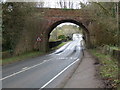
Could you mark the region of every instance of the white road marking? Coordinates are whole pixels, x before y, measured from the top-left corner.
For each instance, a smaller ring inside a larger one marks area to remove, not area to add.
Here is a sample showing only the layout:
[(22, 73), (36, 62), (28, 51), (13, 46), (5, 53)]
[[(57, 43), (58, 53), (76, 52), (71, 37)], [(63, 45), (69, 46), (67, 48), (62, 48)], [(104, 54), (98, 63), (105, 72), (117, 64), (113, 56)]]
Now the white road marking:
[(21, 69), (23, 70), (28, 68), (29, 67), (25, 67), (23, 68)]
[(33, 68), (38, 66), (48, 61), (51, 61), (49, 60), (45, 60), (41, 63), (37, 64), (30, 67), (26, 67), (24, 68), (20, 71), (12, 74), (0, 79), (1, 81), (13, 76), (17, 75), (18, 74), (26, 71)]
[(41, 89), (44, 88), (49, 84), (55, 79), (59, 76), (70, 67), (78, 61), (81, 59), (78, 59), (72, 63), (65, 68), (59, 73), (54, 77), (41, 87)]

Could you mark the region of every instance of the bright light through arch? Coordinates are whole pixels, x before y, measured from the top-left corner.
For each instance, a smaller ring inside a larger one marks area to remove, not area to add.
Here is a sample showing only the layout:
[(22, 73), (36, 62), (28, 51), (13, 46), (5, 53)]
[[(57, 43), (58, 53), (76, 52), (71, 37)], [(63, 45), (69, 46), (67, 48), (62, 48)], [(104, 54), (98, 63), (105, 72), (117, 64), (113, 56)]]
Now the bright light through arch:
[(79, 26), (73, 23), (69, 23), (68, 22), (60, 24), (56, 27), (62, 27), (64, 25), (73, 25), (79, 27)]

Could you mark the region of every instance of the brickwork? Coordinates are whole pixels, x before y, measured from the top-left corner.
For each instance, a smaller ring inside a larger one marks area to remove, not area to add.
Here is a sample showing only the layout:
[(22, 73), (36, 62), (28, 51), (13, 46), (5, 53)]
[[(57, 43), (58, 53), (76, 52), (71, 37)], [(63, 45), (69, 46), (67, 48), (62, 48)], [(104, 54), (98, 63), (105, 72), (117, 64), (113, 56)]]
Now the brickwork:
[[(54, 9), (44, 8), (38, 8), (37, 7), (36, 12), (31, 19), (29, 16), (28, 19), (26, 21), (27, 26), (26, 27), (25, 31), (22, 32), (22, 37), (24, 38), (21, 38), (16, 46), (15, 50), (15, 54), (17, 55), (25, 52), (34, 50), (35, 49), (45, 52), (49, 50), (49, 40), (50, 34), (54, 28), (58, 25), (62, 23), (69, 22), (79, 25), (85, 32), (86, 40), (88, 48), (90, 45), (90, 37), (88, 27), (89, 23), (92, 21), (91, 18), (92, 14), (88, 12), (91, 12), (89, 11), (83, 10), (77, 9), (79, 10), (61, 9), (56, 9), (52, 8)], [(42, 38), (41, 42), (37, 44), (37, 47), (36, 44), (36, 39), (38, 36)]]
[(47, 31), (44, 32), (48, 33), (51, 31), (48, 31), (51, 26), (55, 23), (60, 21), (64, 21), (65, 19), (65, 21), (70, 20), (68, 21), (73, 23), (73, 21), (76, 21), (78, 25), (81, 25), (82, 22), (82, 26), (83, 24), (86, 28), (87, 30), (87, 26), (88, 26), (90, 21), (92, 21), (92, 15), (90, 11), (77, 9), (73, 10), (74, 9), (61, 9), (51, 8), (53, 9), (45, 8), (41, 8), (43, 9), (39, 8), (37, 9), (38, 11), (36, 12), (42, 12), (42, 15), (44, 19), (48, 21), (48, 23), (47, 27), (48, 27)]
[(50, 33), (56, 26), (62, 23), (66, 22), (70, 22), (78, 25), (85, 30), (86, 34), (87, 44), (88, 48), (90, 45), (90, 37), (88, 28), (87, 28), (89, 24), (92, 20), (92, 14), (88, 12), (90, 12), (91, 11), (77, 9), (73, 10), (74, 9), (61, 9), (51, 8), (53, 9), (45, 8), (41, 8), (43, 9), (38, 8), (37, 10), (39, 10), (36, 12), (40, 12), (38, 11), (42, 12), (42, 15), (40, 16), (44, 16), (43, 17), (47, 22), (47, 23), (43, 32), (44, 38), (44, 42), (43, 42), (46, 47), (47, 50), (48, 48), (47, 49), (48, 45), (48, 44)]
[(59, 9), (53, 8), (51, 9), (38, 9), (38, 11), (42, 11), (43, 15), (49, 17), (82, 17), (87, 18), (91, 17), (92, 13), (91, 15), (91, 11), (86, 10), (74, 9), (76, 10), (70, 9)]
[(92, 16), (91, 12), (86, 10), (82, 10), (78, 9), (79, 10), (74, 9), (76, 10), (70, 9), (58, 9), (54, 8), (50, 9), (44, 8), (40, 9), (39, 7), (38, 12), (42, 12), (42, 15), (43, 17), (47, 22), (46, 26), (43, 32), (44, 36), (44, 43), (47, 43), (45, 44), (47, 48), (48, 47), (47, 42), (48, 44), (49, 36), (51, 35), (49, 35), (52, 30), (58, 25), (65, 22), (70, 22), (78, 25), (85, 30), (86, 34), (87, 44), (90, 44), (90, 39), (89, 32), (88, 28), (87, 28), (89, 24), (92, 20)]

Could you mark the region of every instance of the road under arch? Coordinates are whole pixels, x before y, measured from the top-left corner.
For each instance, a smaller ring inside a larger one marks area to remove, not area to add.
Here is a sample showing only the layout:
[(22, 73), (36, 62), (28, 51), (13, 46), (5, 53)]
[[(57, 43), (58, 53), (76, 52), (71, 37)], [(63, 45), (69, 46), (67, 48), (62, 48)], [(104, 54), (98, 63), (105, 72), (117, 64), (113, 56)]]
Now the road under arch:
[(63, 23), (70, 22), (68, 23), (73, 23), (77, 25), (83, 29), (83, 34), (85, 37), (85, 39), (87, 47), (88, 49), (90, 46), (90, 38), (89, 31), (84, 24), (75, 20), (71, 19), (66, 19), (58, 21), (57, 21), (50, 25), (46, 30), (46, 36), (44, 37), (46, 37), (45, 41), (46, 45), (45, 43), (46, 47), (45, 46), (46, 50), (44, 51), (48, 51), (49, 49), (49, 42), (50, 34), (54, 29), (55, 28), (59, 25)]

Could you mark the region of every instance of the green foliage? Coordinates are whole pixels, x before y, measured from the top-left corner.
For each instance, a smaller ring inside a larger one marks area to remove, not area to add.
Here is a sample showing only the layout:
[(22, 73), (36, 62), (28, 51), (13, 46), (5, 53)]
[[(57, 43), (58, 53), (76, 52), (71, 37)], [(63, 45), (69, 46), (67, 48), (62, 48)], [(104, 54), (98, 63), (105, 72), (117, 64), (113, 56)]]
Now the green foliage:
[(58, 39), (65, 40), (66, 39), (65, 35), (62, 35), (58, 36)]
[(81, 2), (80, 3), (81, 8), (85, 8), (87, 6)]
[(63, 42), (57, 46), (52, 48), (51, 50), (55, 50), (61, 47), (67, 43), (68, 42)]
[(109, 81), (112, 87), (116, 88), (119, 83), (120, 85), (120, 80), (118, 80), (118, 69), (119, 71), (118, 65), (118, 61), (110, 57), (112, 56), (108, 55), (105, 55), (100, 52), (100, 49), (99, 51), (95, 49), (90, 51), (100, 60), (101, 67), (100, 65), (100, 73), (102, 77), (103, 79), (104, 77), (104, 79)]
[(120, 50), (120, 48), (115, 46), (108, 46), (111, 48), (109, 49)]
[(20, 38), (21, 34), (21, 33), (24, 29), (26, 17), (28, 17), (32, 15), (34, 7), (34, 3), (27, 3), (23, 2), (25, 3), (19, 2), (20, 3), (16, 2), (7, 2), (2, 4), (3, 12), (3, 25), (2, 23), (3, 37), (2, 39), (3, 43), (3, 51), (8, 50), (14, 50), (15, 47)]
[(96, 3), (98, 2), (94, 2), (90, 3), (86, 5), (84, 5), (83, 9), (90, 10), (89, 16), (90, 15), (92, 15), (91, 19), (94, 21), (91, 21), (91, 23), (88, 27), (90, 31), (91, 35), (94, 35), (94, 45), (96, 46), (100, 46), (105, 44), (110, 45), (117, 45), (118, 43), (118, 35), (117, 22), (116, 13), (117, 3), (113, 2), (102, 2)]
[(24, 53), (18, 56), (14, 56), (9, 58), (3, 59), (2, 60), (2, 65), (13, 63), (19, 61), (23, 60), (34, 57), (44, 54), (43, 52), (35, 51), (37, 52), (33, 51), (35, 52), (30, 52)]
[(63, 35), (65, 35), (66, 39), (70, 39), (71, 38), (73, 33), (82, 33), (81, 27), (80, 29), (78, 26), (74, 25), (64, 25), (60, 27), (57, 27), (52, 31), (50, 35), (50, 39), (48, 40), (53, 41), (55, 41), (59, 39), (58, 36)]

